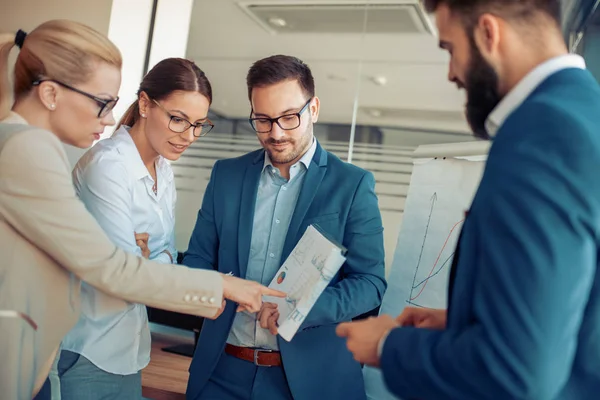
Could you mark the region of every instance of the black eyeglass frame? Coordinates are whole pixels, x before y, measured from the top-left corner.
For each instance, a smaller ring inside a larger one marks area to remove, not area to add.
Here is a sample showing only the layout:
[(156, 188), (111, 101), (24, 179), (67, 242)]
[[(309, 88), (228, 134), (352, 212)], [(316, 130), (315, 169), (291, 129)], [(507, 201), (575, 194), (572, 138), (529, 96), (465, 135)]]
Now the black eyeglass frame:
[(118, 95), (116, 98), (110, 100), (101, 98), (76, 88), (57, 80), (51, 79), (38, 79), (32, 83), (33, 86), (37, 86), (44, 82), (52, 82), (57, 84), (65, 88), (85, 96), (95, 101), (99, 105), (100, 109), (97, 115), (98, 118), (102, 118), (112, 111), (116, 105), (119, 99)]
[[(214, 128), (214, 124), (207, 118), (207, 122), (202, 122), (194, 124), (184, 118), (179, 116), (173, 115), (167, 110), (164, 107), (164, 106), (154, 99), (151, 99), (158, 107), (168, 115), (170, 119), (169, 122), (168, 127), (172, 132), (180, 134), (186, 132), (190, 127), (194, 127), (192, 132), (195, 137), (204, 137)], [(188, 124), (187, 128), (182, 131), (175, 130), (171, 127), (171, 123), (174, 118), (181, 120)], [(196, 129), (200, 126), (200, 135), (195, 135)], [(204, 132), (204, 128), (209, 127), (205, 134)]]
[[(301, 115), (305, 112), (312, 101), (314, 97), (311, 97), (297, 113), (293, 113), (285, 114), (275, 118), (261, 117), (257, 117), (253, 118), (251, 117), (254, 112), (255, 111), (251, 110), (249, 122), (254, 131), (259, 134), (268, 133), (272, 131), (273, 127), (273, 123), (275, 123), (283, 130), (293, 130), (298, 128), (301, 124)], [(292, 116), (296, 116), (298, 123), (295, 127), (291, 128), (285, 128), (279, 123), (279, 119)], [(270, 129), (265, 131), (258, 131), (253, 122), (258, 120), (269, 121), (270, 123)]]

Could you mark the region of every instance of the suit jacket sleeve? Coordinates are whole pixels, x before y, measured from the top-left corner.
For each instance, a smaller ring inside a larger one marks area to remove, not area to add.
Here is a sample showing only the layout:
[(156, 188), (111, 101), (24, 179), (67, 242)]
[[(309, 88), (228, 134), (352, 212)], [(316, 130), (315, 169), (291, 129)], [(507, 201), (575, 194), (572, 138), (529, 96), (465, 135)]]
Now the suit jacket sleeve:
[(334, 324), (349, 320), (372, 310), (379, 306), (386, 288), (384, 257), (383, 230), (381, 217), (375, 192), (375, 181), (371, 172), (365, 172), (357, 187), (352, 202), (344, 233), (343, 244), (348, 250), (346, 255), (347, 259), (341, 270), (343, 279), (325, 289), (302, 325), (301, 330), (321, 325)]
[[(68, 163), (62, 145), (54, 135), (46, 131), (33, 129), (17, 135), (9, 140), (4, 146), (0, 160), (0, 205), (4, 217), (22, 236), (27, 238), (59, 263), (83, 280), (109, 294), (130, 301), (179, 312), (210, 317), (215, 315), (222, 302), (222, 279), (217, 272), (200, 271), (181, 266), (159, 264), (129, 254), (115, 246), (76, 196), (69, 172)], [(201, 303), (201, 296), (214, 299), (213, 303)]]
[(183, 263), (193, 268), (216, 270), (218, 269), (218, 255), (219, 239), (214, 216), (215, 192), (214, 188), (219, 162), (217, 161), (212, 170), (210, 179), (205, 192), (201, 208), (198, 213), (197, 221), (190, 239), (189, 245), (184, 257)]
[(533, 103), (521, 107), (507, 121), (501, 133), (516, 138), (499, 149), (492, 148), (484, 178), (487, 185), (478, 196), (477, 215), (473, 209), (471, 222), (477, 232), (477, 259), (475, 284), (471, 306), (475, 315), (469, 326), (441, 331), (400, 327), (392, 331), (384, 344), (381, 365), (388, 388), (402, 398), (437, 399), (555, 399), (570, 375), (577, 344), (578, 332), (596, 271), (597, 256), (598, 200), (599, 187), (597, 170), (600, 160), (597, 147), (571, 117), (556, 109), (557, 119), (531, 117), (535, 115), (547, 115), (549, 108)]

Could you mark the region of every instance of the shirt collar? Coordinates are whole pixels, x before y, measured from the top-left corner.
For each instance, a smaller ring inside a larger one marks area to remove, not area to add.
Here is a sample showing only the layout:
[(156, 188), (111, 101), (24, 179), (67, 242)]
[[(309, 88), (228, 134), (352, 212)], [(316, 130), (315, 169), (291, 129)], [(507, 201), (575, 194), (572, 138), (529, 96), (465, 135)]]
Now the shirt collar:
[[(130, 127), (123, 125), (115, 131), (111, 138), (118, 146), (119, 150), (124, 157), (125, 162), (129, 170), (133, 173), (136, 180), (151, 176), (144, 163), (134, 142), (129, 133)], [(170, 169), (168, 164), (162, 156), (159, 156), (156, 164), (157, 174), (163, 180), (171, 181), (173, 177), (172, 173), (169, 173)]]
[(586, 69), (585, 60), (581, 56), (572, 54), (555, 57), (537, 66), (524, 77), (500, 102), (489, 115), (485, 124), (487, 132), (491, 137), (495, 136), (498, 130), (510, 114), (523, 103), (530, 94), (546, 79), (553, 74), (567, 68), (575, 68)]
[[(308, 150), (295, 165), (299, 163), (303, 163), (308, 171), (308, 169), (316, 152), (317, 144), (317, 140), (313, 136), (313, 142), (311, 146)], [(263, 170), (268, 166), (273, 166), (273, 165), (267, 152), (265, 150), (265, 158), (263, 166)]]

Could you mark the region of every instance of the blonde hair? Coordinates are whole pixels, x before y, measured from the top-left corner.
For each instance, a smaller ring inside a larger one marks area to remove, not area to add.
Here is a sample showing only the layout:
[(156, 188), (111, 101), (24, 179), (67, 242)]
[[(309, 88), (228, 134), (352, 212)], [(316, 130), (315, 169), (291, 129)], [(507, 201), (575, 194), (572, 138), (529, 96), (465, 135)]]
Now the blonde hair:
[[(83, 24), (66, 20), (51, 20), (40, 25), (26, 36), (16, 62), (14, 72), (14, 97), (16, 101), (31, 90), (33, 82), (41, 78), (51, 78), (71, 85), (87, 81), (92, 76), (96, 62), (105, 62), (120, 69), (122, 65), (122, 59), (120, 51), (106, 36)], [(15, 34), (1, 34), (0, 39), (0, 120), (6, 117), (11, 107), (11, 93), (8, 72), (8, 60), (10, 51), (15, 44)]]

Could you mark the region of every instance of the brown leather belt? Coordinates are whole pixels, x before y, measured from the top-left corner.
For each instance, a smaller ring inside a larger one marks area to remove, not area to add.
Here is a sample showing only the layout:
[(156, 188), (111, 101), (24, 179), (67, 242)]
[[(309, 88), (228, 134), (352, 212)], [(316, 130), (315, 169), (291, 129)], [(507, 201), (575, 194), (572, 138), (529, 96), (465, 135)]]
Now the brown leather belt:
[(228, 344), (225, 347), (225, 352), (230, 355), (246, 361), (254, 363), (257, 366), (265, 367), (282, 366), (281, 356), (279, 351), (253, 349), (246, 347), (240, 347)]

